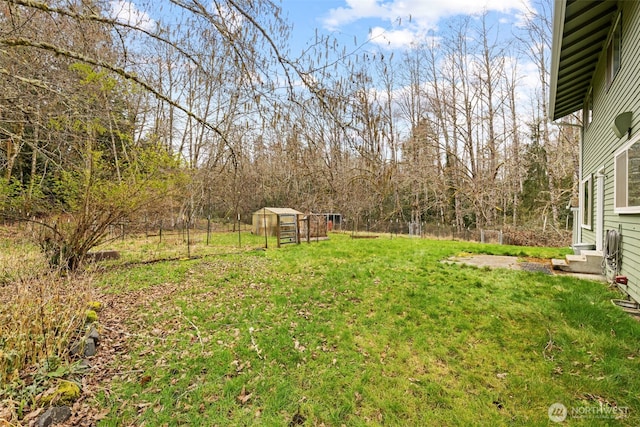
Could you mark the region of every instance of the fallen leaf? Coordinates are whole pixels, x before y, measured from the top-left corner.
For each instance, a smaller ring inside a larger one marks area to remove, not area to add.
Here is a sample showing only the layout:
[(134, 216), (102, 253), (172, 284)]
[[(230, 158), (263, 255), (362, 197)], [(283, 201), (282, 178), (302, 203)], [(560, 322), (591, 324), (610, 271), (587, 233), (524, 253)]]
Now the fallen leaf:
[(93, 417), (96, 421), (101, 420), (107, 417), (107, 416), (110, 412), (110, 408), (108, 408), (101, 411), (94, 415), (94, 417)]
[(252, 397), (252, 393), (246, 393), (246, 389), (244, 385), (239, 396), (237, 396), (237, 400), (242, 404), (246, 404), (251, 398)]
[(13, 416), (12, 412), (8, 407), (6, 408), (0, 408), (0, 426), (1, 426), (5, 425), (2, 423), (6, 422), (6, 425), (9, 425), (9, 421), (11, 421)]
[(149, 375), (145, 375), (140, 378), (140, 385), (143, 386), (144, 386), (151, 381), (151, 376)]
[(300, 342), (296, 339), (294, 342), (294, 349), (300, 352), (304, 352), (306, 348), (306, 347), (300, 344)]

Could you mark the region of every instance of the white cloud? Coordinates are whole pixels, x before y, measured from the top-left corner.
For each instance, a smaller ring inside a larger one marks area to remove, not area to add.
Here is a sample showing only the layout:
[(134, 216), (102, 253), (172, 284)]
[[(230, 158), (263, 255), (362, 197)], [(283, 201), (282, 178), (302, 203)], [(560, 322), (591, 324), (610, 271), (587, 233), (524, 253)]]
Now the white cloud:
[(110, 17), (122, 23), (141, 28), (145, 30), (150, 31), (154, 29), (156, 24), (147, 13), (137, 8), (135, 4), (130, 1), (122, 0), (113, 0), (109, 2), (110, 9), (109, 11)]
[(377, 0), (346, 0), (347, 7), (341, 7), (330, 10), (328, 16), (323, 19), (325, 27), (331, 30), (338, 29), (340, 26), (354, 22), (361, 19), (372, 18), (380, 18), (386, 15), (386, 12), (384, 6), (379, 5)]
[(369, 41), (373, 43), (392, 50), (405, 47), (411, 44), (416, 38), (416, 33), (409, 29), (387, 30), (381, 27), (373, 27), (369, 33)]
[[(496, 12), (513, 15), (517, 21), (533, 9), (530, 5), (530, 0), (346, 0), (346, 6), (331, 9), (322, 21), (326, 29), (334, 31), (361, 20), (372, 19), (390, 23), (391, 28), (386, 30), (387, 45), (395, 44), (395, 47), (407, 46), (413, 41), (425, 35), (430, 31), (437, 31), (440, 20), (457, 15), (478, 15), (484, 12)], [(371, 33), (372, 37), (381, 34), (377, 26)]]

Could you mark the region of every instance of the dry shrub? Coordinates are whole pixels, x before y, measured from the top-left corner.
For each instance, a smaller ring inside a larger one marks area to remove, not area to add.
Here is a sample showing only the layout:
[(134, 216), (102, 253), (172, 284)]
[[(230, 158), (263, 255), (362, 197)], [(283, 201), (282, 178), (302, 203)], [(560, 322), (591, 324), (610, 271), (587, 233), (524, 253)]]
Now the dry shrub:
[(0, 227), (0, 426), (3, 419), (11, 425), (28, 425), (19, 421), (38, 405), (36, 397), (49, 388), (60, 378), (70, 371), (69, 346), (84, 334), (86, 310), (91, 299), (91, 277), (77, 274), (65, 275), (51, 270), (39, 248), (33, 244), (33, 228), (12, 226), (14, 227)]
[(564, 230), (555, 230), (550, 228), (546, 230), (521, 228), (509, 227), (505, 227), (503, 231), (503, 243), (512, 245), (523, 246), (552, 247), (562, 247), (571, 246), (572, 232)]
[(42, 276), (0, 285), (0, 384), (11, 382), (19, 376), (20, 371), (28, 367), (35, 366), (52, 357), (64, 358), (68, 356), (70, 344), (81, 332), (85, 321), (85, 312), (90, 300), (89, 279), (76, 276), (63, 277), (52, 273)]
[[(39, 248), (34, 244), (32, 239), (16, 227), (0, 227), (0, 286), (7, 285), (13, 282), (28, 280), (47, 273), (49, 270), (46, 260)], [(5, 289), (0, 288), (0, 292), (6, 293)]]

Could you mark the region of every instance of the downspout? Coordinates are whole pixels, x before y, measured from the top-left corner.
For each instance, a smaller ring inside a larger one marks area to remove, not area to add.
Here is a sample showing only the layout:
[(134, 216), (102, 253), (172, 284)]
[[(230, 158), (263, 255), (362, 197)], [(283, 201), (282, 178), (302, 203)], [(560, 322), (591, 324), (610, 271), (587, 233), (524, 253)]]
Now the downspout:
[(596, 176), (596, 180), (597, 184), (596, 187), (597, 191), (596, 222), (595, 226), (596, 242), (596, 251), (602, 251), (603, 247), (604, 233), (604, 177), (605, 179), (604, 166), (598, 169)]

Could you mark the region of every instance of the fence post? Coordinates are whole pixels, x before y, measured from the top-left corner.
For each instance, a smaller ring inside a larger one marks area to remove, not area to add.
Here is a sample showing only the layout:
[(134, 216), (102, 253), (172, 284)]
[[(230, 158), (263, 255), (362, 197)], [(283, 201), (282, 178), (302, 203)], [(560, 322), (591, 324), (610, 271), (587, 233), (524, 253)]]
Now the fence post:
[(189, 227), (190, 223), (187, 219), (186, 226), (186, 238), (188, 253), (188, 258), (191, 258), (190, 249), (190, 234)]
[(206, 244), (208, 247), (210, 240), (210, 235), (211, 225), (210, 216), (211, 215), (207, 216), (207, 229)]
[(268, 249), (268, 242), (267, 229), (266, 212), (266, 208), (263, 208), (263, 224), (264, 228), (265, 244), (265, 249)]
[(281, 244), (280, 243), (280, 214), (276, 215), (276, 230), (277, 244), (277, 248), (280, 248)]

